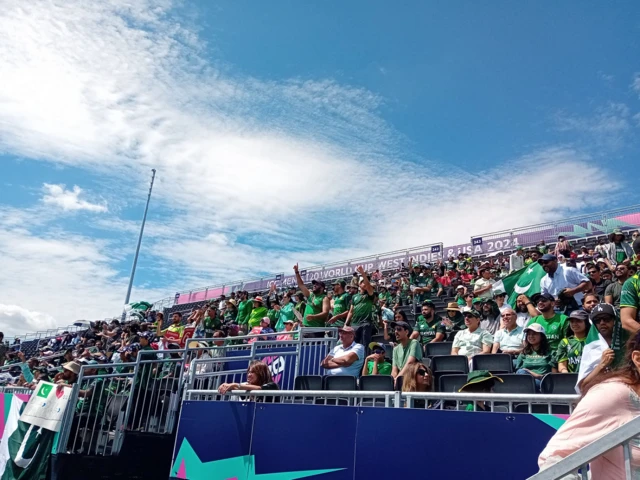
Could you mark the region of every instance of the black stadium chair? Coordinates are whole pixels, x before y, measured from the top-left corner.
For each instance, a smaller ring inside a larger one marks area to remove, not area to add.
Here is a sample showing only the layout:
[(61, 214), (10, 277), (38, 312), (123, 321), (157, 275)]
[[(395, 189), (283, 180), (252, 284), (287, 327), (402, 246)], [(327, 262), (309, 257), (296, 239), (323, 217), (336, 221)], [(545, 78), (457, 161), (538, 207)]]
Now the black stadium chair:
[(322, 376), (316, 375), (308, 375), (304, 376), (297, 376), (294, 381), (294, 390), (312, 390), (314, 391), (323, 390), (323, 380)]
[(395, 387), (395, 391), (402, 391), (403, 380), (403, 376), (399, 376), (396, 378)]
[(463, 374), (451, 374), (449, 375), (444, 375), (439, 377), (439, 383), (438, 387), (439, 392), (448, 393), (454, 392), (457, 393), (462, 386), (467, 382), (467, 375)]
[(546, 394), (563, 394), (572, 395), (577, 393), (575, 389), (579, 374), (575, 373), (559, 374), (549, 373), (543, 377), (541, 384), (541, 393)]
[(357, 390), (357, 384), (356, 377), (348, 375), (328, 375), (324, 377), (324, 390), (343, 391), (348, 391)]
[(480, 354), (472, 357), (472, 370), (487, 370), (494, 374), (504, 374), (513, 372), (513, 366), (512, 357), (507, 354)]
[(360, 390), (365, 391), (394, 391), (394, 384), (393, 377), (389, 375), (368, 375), (360, 378)]
[(511, 374), (498, 375), (504, 382), (494, 381), (494, 393), (515, 394), (535, 394), (535, 383), (533, 377), (529, 375)]
[(426, 356), (446, 355), (450, 355), (452, 347), (452, 342), (432, 342), (426, 345)]
[(441, 355), (437, 356), (433, 356), (432, 359), (431, 368), (434, 373), (437, 372), (445, 371), (449, 372), (468, 373), (468, 360), (466, 356), (462, 355)]

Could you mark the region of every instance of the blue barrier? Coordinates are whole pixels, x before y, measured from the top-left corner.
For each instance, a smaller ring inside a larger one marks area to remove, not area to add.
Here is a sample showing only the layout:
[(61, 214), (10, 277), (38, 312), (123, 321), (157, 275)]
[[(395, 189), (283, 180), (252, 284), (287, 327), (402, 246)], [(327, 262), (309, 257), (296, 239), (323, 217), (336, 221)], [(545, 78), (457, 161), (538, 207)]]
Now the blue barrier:
[(352, 480), (356, 478), (471, 478), (475, 480), (524, 479), (537, 472), (537, 457), (563, 420), (555, 415), (516, 414), (421, 410), (402, 408), (339, 407), (331, 406), (278, 404), (256, 402), (220, 402), (183, 401), (170, 477), (192, 480), (260, 479), (260, 475), (271, 474), (270, 479), (282, 480), (312, 477), (322, 474), (322, 480)]

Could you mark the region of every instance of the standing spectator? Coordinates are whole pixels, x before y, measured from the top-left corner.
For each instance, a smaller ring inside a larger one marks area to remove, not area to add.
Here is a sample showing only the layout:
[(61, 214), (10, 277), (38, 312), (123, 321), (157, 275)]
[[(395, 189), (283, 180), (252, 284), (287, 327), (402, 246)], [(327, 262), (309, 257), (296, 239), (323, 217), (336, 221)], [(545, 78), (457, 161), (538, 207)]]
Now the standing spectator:
[(640, 310), (640, 275), (636, 273), (625, 281), (621, 290), (620, 305), (620, 314), (623, 328), (630, 333), (636, 333), (640, 328), (640, 324), (638, 320), (638, 313)]
[(375, 282), (379, 282), (382, 278), (382, 275), (379, 269), (376, 269), (374, 273), (371, 276), (371, 277)]
[(575, 373), (579, 372), (583, 348), (590, 328), (589, 314), (583, 310), (579, 310), (571, 313), (569, 317), (570, 326), (572, 333), (570, 337), (562, 339), (556, 353), (559, 373)]
[(244, 331), (248, 331), (248, 322), (253, 306), (253, 302), (248, 297), (248, 291), (240, 291), (239, 294), (239, 298), (240, 300), (238, 304), (237, 311), (236, 322)]
[(392, 371), (392, 365), (386, 360), (385, 355), (386, 351), (382, 345), (376, 342), (371, 342), (369, 345), (369, 349), (371, 353), (366, 359), (361, 372), (362, 376), (373, 375), (391, 375)]
[[(298, 263), (293, 268), (297, 279), (298, 287), (306, 299), (306, 306), (304, 311), (303, 324), (306, 327), (324, 327), (330, 311), (330, 300), (326, 295), (324, 282), (316, 280), (312, 280), (312, 292), (306, 287), (302, 278), (299, 272)], [(323, 336), (322, 332), (313, 335), (318, 337)]]
[(427, 300), (422, 303), (422, 314), (418, 317), (415, 328), (417, 329), (412, 332), (411, 337), (413, 339), (419, 340), (422, 345), (425, 345), (432, 342), (442, 342), (445, 340), (446, 332), (446, 328), (435, 314), (435, 306), (432, 301)]
[(548, 247), (545, 242), (544, 240), (541, 240), (536, 246), (537, 251), (542, 255), (548, 253)]
[(252, 301), (252, 308), (248, 320), (248, 324), (249, 330), (260, 326), (263, 318), (268, 316), (268, 310), (264, 304), (264, 299), (260, 296), (256, 296)]
[(623, 264), (618, 264), (614, 270), (616, 281), (608, 285), (604, 293), (604, 300), (605, 302), (613, 305), (619, 309), (622, 289), (623, 285), (629, 277), (629, 269), (627, 265)]
[(227, 324), (231, 323), (235, 323), (238, 314), (238, 310), (236, 304), (236, 299), (231, 298), (226, 301), (226, 307), (224, 313), (224, 323)]
[(430, 265), (426, 265), (422, 268), (422, 272), (420, 272), (420, 265), (417, 263), (413, 263), (413, 270), (410, 274), (411, 291), (413, 292), (416, 303), (421, 303), (425, 300), (435, 296), (438, 290), (438, 283), (432, 275)]
[(357, 377), (360, 373), (365, 359), (365, 350), (363, 346), (355, 341), (355, 332), (353, 328), (346, 326), (339, 330), (340, 343), (334, 347), (321, 363), (322, 367), (328, 370), (328, 375), (349, 375)]
[(601, 276), (600, 267), (596, 264), (589, 264), (587, 272), (593, 288), (593, 290), (600, 298), (604, 298), (606, 288), (611, 284), (611, 282), (602, 278)]
[(502, 312), (502, 327), (495, 335), (491, 353), (495, 354), (500, 352), (501, 353), (513, 355), (519, 355), (523, 349), (524, 333), (524, 329), (518, 325), (516, 321), (517, 317), (515, 311), (509, 308)]
[(631, 260), (634, 254), (631, 246), (626, 242), (624, 233), (619, 229), (614, 229), (612, 233), (609, 236), (609, 243), (602, 249), (603, 253), (603, 257), (609, 261), (611, 265), (617, 265), (627, 260)]
[(540, 281), (540, 292), (549, 294), (560, 299), (567, 313), (578, 308), (581, 303), (583, 296), (583, 292), (589, 291), (592, 286), (588, 278), (579, 272), (576, 268), (559, 265), (557, 257), (546, 253), (539, 261), (546, 274)]
[(539, 392), (542, 379), (547, 373), (551, 373), (555, 369), (554, 358), (554, 351), (550, 348), (543, 325), (534, 323), (525, 328), (525, 339), (523, 351), (518, 357), (516, 361), (516, 374), (527, 374), (534, 377), (536, 388)]
[(0, 367), (4, 365), (6, 355), (8, 348), (6, 344), (4, 342), (4, 333), (0, 331)]
[(491, 277), (491, 272), (488, 266), (480, 269), (479, 273), (481, 276), (481, 278), (475, 282), (474, 288), (474, 292), (475, 296), (484, 299), (489, 299), (493, 298), (492, 288), (495, 281)]
[(353, 296), (345, 324), (356, 328), (356, 341), (362, 345), (368, 345), (371, 339), (372, 334), (373, 316), (373, 308), (375, 299), (373, 286), (370, 283), (365, 270), (362, 266), (358, 266), (358, 271), (362, 276), (359, 286), (359, 293)]
[(524, 262), (524, 250), (522, 246), (518, 246), (515, 252), (510, 255), (509, 260), (509, 273), (520, 269), (524, 267), (525, 263)]
[(562, 338), (566, 338), (569, 326), (568, 316), (560, 313), (556, 313), (554, 308), (555, 300), (553, 296), (548, 293), (543, 294), (534, 294), (530, 300), (524, 295), (520, 296), (527, 307), (532, 318), (528, 322), (527, 327), (536, 324), (542, 325), (548, 342), (552, 352), (556, 351)]
[(453, 341), (451, 355), (466, 355), (469, 359), (477, 354), (490, 354), (493, 343), (493, 338), (490, 333), (480, 328), (480, 313), (475, 310), (472, 309), (463, 311), (463, 313), (467, 328), (458, 332), (455, 336)]
[(566, 240), (566, 236), (560, 235), (559, 234), (557, 243), (554, 252), (554, 254), (556, 257), (560, 255), (564, 256), (565, 258), (569, 258), (571, 254), (571, 246), (568, 240)]
[(285, 330), (285, 323), (291, 321), (291, 323), (295, 323), (295, 317), (294, 310), (295, 306), (293, 302), (289, 293), (288, 292), (283, 294), (282, 298), (281, 305), (274, 305), (274, 309), (278, 311), (279, 314), (278, 317), (275, 330), (278, 332)]
[(392, 375), (396, 380), (398, 376), (404, 376), (409, 365), (422, 361), (422, 350), (417, 340), (411, 339), (412, 329), (408, 323), (401, 321), (396, 321), (391, 323), (391, 327), (394, 328), (397, 343), (393, 350)]

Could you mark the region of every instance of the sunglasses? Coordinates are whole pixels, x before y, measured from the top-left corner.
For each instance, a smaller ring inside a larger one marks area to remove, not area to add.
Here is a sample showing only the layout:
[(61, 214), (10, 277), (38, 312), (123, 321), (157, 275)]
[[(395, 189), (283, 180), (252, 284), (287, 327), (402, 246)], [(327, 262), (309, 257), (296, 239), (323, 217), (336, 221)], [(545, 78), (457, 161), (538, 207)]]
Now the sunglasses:
[(394, 331), (399, 332), (397, 331), (402, 331), (406, 330), (402, 327), (396, 327), (395, 326)]
[(417, 375), (423, 376), (427, 376), (428, 374), (429, 373), (425, 370), (421, 369), (417, 371)]
[(539, 263), (543, 264), (547, 264), (553, 262), (553, 260), (539, 260)]
[(379, 349), (375, 349), (371, 352), (375, 354), (380, 354), (385, 353), (385, 350)]
[(591, 271), (588, 272), (589, 275), (593, 275), (597, 273), (599, 273), (595, 270)]
[(614, 320), (614, 319), (606, 317), (598, 317), (594, 319), (591, 321), (595, 324), (598, 324), (602, 322), (613, 322)]

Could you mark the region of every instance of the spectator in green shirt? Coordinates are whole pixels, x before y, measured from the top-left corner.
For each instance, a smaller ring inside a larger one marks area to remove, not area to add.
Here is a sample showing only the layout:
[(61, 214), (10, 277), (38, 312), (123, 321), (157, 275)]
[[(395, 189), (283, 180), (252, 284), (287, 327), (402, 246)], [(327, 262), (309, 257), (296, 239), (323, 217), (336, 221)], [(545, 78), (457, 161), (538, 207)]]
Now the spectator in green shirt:
[(556, 353), (559, 373), (577, 373), (579, 370), (584, 345), (591, 325), (589, 321), (589, 314), (583, 310), (572, 311), (569, 317), (570, 328), (573, 335), (567, 338), (562, 339)]
[(245, 332), (249, 330), (247, 326), (249, 317), (251, 313), (253, 306), (253, 302), (248, 297), (248, 292), (244, 291), (239, 292), (239, 297), (240, 301), (238, 305), (237, 310), (236, 322)]
[(554, 296), (548, 293), (542, 294), (534, 294), (530, 300), (524, 294), (517, 297), (522, 300), (527, 307), (529, 313), (532, 317), (527, 324), (528, 327), (534, 324), (540, 324), (544, 328), (551, 351), (555, 353), (562, 338), (566, 338), (569, 327), (568, 317), (564, 314), (556, 313), (554, 309), (555, 301)]
[(376, 342), (371, 342), (369, 345), (369, 349), (372, 353), (366, 357), (362, 372), (362, 376), (373, 375), (391, 375), (392, 371), (392, 365), (386, 360), (385, 355), (386, 351), (382, 345)]
[(416, 330), (412, 333), (411, 338), (418, 340), (424, 345), (433, 342), (443, 342), (446, 335), (446, 329), (439, 317), (435, 316), (435, 306), (431, 300), (425, 300), (422, 304), (422, 313), (418, 318), (416, 324)]
[(518, 357), (516, 361), (516, 374), (520, 374), (531, 375), (534, 379), (537, 391), (539, 391), (542, 379), (546, 374), (556, 370), (554, 362), (554, 354), (549, 345), (545, 332), (545, 328), (540, 323), (534, 323), (529, 325), (525, 329), (525, 339), (523, 351)]
[(409, 338), (412, 332), (412, 328), (407, 322), (391, 322), (392, 329), (394, 328), (397, 344), (394, 348), (393, 352), (392, 375), (396, 380), (398, 376), (404, 376), (406, 370), (411, 363), (419, 362), (422, 358), (422, 350), (417, 340)]

